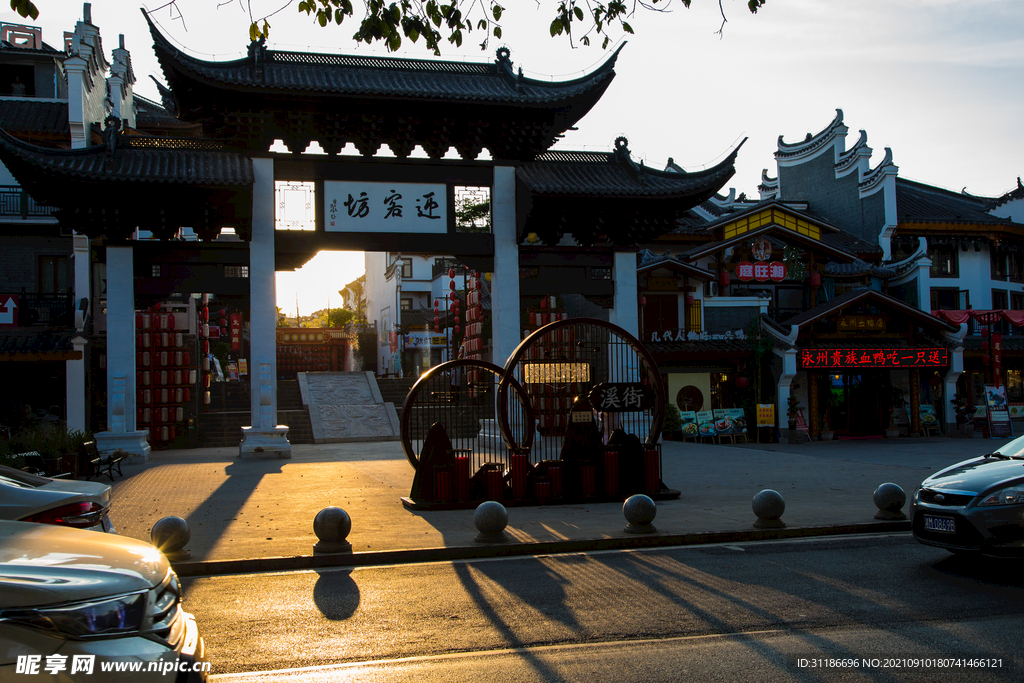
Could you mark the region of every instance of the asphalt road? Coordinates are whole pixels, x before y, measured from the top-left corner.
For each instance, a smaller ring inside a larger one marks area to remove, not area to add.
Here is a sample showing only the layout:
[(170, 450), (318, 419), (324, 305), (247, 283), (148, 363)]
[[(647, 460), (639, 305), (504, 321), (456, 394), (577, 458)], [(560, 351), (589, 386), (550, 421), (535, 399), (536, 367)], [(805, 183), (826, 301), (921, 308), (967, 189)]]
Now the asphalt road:
[[(268, 681), (569, 681), (794, 680), (799, 681), (1024, 680), (1024, 633), (1019, 628), (1024, 610), (1024, 563), (1014, 560), (969, 560), (917, 544), (908, 534), (546, 557), (188, 579), (184, 582), (186, 607), (196, 613), (216, 680)], [(236, 677), (235, 672), (267, 672)]]

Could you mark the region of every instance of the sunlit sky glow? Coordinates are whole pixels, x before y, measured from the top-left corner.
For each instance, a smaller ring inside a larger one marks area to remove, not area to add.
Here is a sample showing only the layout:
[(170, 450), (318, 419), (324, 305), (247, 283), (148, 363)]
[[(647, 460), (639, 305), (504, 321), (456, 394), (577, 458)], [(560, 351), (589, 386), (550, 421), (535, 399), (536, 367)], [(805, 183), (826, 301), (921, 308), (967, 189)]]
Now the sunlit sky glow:
[[(664, 13), (642, 12), (630, 21), (636, 31), (618, 59), (615, 79), (603, 99), (556, 147), (610, 151), (616, 136), (627, 136), (633, 156), (661, 169), (669, 157), (689, 171), (718, 163), (743, 137), (750, 137), (737, 160), (737, 174), (728, 185), (755, 197), (763, 168), (775, 176), (774, 153), (779, 135), (791, 143), (824, 128), (842, 107), (852, 146), (861, 128), (867, 131), (875, 166), (890, 146), (902, 177), (981, 195), (998, 195), (1013, 188), (1024, 164), (1024, 1), (1007, 0), (772, 0), (755, 16), (748, 13), (745, 0), (723, 0), (727, 18), (722, 37), (716, 34), (721, 22), (716, 0), (694, 0), (690, 10), (674, 1)], [(480, 51), (483, 32), (473, 31), (459, 48), (445, 44), (443, 58), (491, 61), (498, 46), (508, 45), (514, 63), (530, 78), (573, 78), (593, 69), (611, 54), (596, 47), (572, 47), (566, 39), (548, 37), (555, 0), (504, 2), (503, 39)], [(235, 59), (245, 54), (249, 5), (255, 17), (280, 8), (284, 0), (218, 3), (213, 0), (179, 0), (155, 14), (164, 31), (187, 52), (206, 59)], [(133, 3), (98, 0), (92, 7), (93, 23), (100, 28), (108, 56), (123, 33), (137, 79), (136, 91), (151, 99), (160, 99), (149, 75), (162, 79), (143, 17)], [(279, 275), (278, 305), (293, 313), (297, 291), (301, 313), (313, 312), (338, 298), (337, 291), (362, 272), (362, 257), (337, 259), (320, 256), (299, 273)], [(382, 48), (355, 44), (350, 38), (356, 24), (320, 29), (292, 6), (271, 17), (271, 49), (384, 55)], [(82, 1), (36, 0), (42, 14), (37, 22), (27, 22), (5, 8), (0, 20), (43, 25), (44, 41), (57, 47), (82, 14)], [(421, 45), (405, 44), (397, 56), (428, 57)]]

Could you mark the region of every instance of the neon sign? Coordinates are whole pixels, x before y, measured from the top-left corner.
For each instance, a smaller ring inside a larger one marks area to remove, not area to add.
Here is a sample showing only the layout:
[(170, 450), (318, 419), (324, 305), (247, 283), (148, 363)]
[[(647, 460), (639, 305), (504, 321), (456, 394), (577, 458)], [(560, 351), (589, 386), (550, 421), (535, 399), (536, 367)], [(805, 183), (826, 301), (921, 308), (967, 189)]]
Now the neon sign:
[(824, 348), (804, 349), (800, 350), (800, 363), (802, 368), (807, 369), (880, 368), (945, 367), (949, 365), (949, 350), (945, 348), (930, 348)]

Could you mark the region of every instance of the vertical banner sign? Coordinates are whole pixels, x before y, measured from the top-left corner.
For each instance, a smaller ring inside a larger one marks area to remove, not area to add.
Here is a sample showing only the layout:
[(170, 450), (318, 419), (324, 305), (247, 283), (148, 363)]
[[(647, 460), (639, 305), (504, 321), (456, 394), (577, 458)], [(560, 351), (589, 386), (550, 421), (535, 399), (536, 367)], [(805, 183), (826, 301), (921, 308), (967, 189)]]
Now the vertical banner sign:
[(1009, 408), (1006, 398), (1005, 385), (984, 385), (986, 404), (990, 428), (990, 433), (993, 438), (1003, 438), (1013, 436)]
[(242, 328), (242, 314), (229, 314), (230, 336), (230, 346), (232, 351), (239, 351), (241, 346)]
[(1001, 333), (991, 333), (992, 356), (993, 376), (994, 385), (998, 386), (1002, 386), (1001, 377), (1001, 357), (1002, 337)]

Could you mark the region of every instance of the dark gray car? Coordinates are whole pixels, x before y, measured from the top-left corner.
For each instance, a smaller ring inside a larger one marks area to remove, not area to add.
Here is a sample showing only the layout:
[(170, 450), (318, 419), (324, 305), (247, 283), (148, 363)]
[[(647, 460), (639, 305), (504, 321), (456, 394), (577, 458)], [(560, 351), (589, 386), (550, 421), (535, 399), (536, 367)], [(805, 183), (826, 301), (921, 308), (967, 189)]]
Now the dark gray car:
[(914, 538), (923, 543), (945, 548), (955, 553), (975, 553), (1024, 556), (1024, 437), (1019, 437), (988, 455), (956, 464), (927, 478), (916, 491), (911, 502)]

